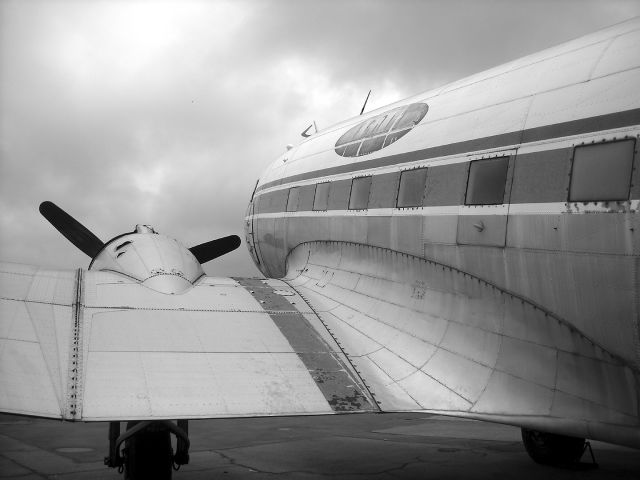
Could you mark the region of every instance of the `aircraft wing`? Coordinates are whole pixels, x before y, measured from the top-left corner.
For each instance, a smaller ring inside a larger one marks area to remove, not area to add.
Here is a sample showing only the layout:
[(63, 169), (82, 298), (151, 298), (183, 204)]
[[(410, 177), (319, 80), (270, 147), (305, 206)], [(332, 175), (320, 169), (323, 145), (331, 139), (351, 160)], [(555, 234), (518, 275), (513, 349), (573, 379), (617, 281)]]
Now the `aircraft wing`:
[(287, 258), (288, 276), (284, 279), (305, 298), (335, 335), (366, 382), (383, 411), (422, 411), (494, 421), (585, 438), (596, 438), (636, 447), (640, 446), (639, 388), (640, 376), (632, 364), (606, 350), (564, 319), (529, 300), (499, 288), (481, 278), (439, 263), (384, 249), (362, 245), (331, 242), (311, 242), (297, 246)]
[(284, 282), (274, 280), (204, 277), (192, 290), (180, 295), (158, 293), (115, 273), (80, 270), (59, 271), (3, 262), (0, 269), (0, 410), (11, 413), (85, 421), (167, 419), (340, 413), (377, 410), (377, 405), (333, 337), (303, 299)]

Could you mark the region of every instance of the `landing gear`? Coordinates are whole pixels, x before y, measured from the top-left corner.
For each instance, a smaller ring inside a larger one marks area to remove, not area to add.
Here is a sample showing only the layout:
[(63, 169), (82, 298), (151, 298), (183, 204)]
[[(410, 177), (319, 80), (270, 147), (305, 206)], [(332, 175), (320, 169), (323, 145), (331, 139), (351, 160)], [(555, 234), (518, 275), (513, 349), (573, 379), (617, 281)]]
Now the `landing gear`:
[[(120, 434), (120, 422), (110, 422), (109, 437), (110, 445), (109, 456), (105, 458), (105, 465), (114, 468), (118, 468), (120, 473), (124, 473), (125, 480), (145, 480), (149, 479), (166, 480), (171, 479), (173, 469), (178, 470), (180, 466), (189, 462), (189, 455), (188, 422), (184, 420), (179, 420), (177, 425), (170, 421), (153, 421), (127, 422), (127, 432)], [(170, 433), (175, 433), (177, 440), (176, 452), (174, 456), (171, 442)], [(125, 447), (120, 455), (120, 447), (124, 443)]]
[(535, 462), (542, 464), (557, 466), (576, 466), (588, 446), (591, 452), (591, 456), (593, 461), (592, 468), (597, 466), (588, 442), (585, 443), (585, 439), (543, 432), (522, 428), (522, 438), (526, 451)]

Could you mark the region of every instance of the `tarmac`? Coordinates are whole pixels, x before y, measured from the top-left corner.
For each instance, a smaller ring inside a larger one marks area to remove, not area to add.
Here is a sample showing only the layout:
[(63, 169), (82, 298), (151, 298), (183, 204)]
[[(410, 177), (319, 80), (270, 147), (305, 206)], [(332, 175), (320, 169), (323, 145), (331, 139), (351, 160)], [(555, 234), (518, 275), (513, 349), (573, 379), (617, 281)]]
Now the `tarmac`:
[[(524, 450), (517, 427), (431, 415), (406, 414), (369, 414), (302, 417), (202, 420), (189, 422), (191, 445), (190, 462), (172, 475), (175, 480), (216, 479), (373, 479), (546, 479), (640, 479), (640, 452), (633, 449), (591, 441), (598, 468), (590, 468), (591, 459), (587, 452), (577, 468), (557, 468), (539, 465), (533, 462)], [(0, 414), (0, 479), (33, 479), (120, 479), (124, 477), (102, 464), (108, 445), (107, 435), (108, 425), (103, 423), (72, 423)]]

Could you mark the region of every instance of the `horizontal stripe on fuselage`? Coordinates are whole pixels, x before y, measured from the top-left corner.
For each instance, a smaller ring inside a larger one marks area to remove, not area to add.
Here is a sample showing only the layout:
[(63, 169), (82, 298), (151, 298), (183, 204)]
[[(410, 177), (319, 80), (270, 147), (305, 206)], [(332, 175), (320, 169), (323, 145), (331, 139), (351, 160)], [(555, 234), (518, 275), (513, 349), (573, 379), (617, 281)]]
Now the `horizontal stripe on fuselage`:
[(603, 202), (586, 204), (573, 202), (574, 203), (559, 202), (471, 206), (463, 205), (436, 206), (408, 208), (384, 208), (361, 210), (339, 210), (280, 212), (257, 214), (245, 217), (246, 221), (253, 220), (280, 218), (342, 216), (366, 216), (370, 217), (413, 216), (469, 215), (547, 215), (570, 214), (615, 213), (637, 213), (640, 208), (640, 199), (624, 202)]
[(595, 132), (636, 125), (640, 124), (640, 108), (549, 125), (459, 142), (367, 160), (307, 172), (272, 181), (259, 186), (255, 192), (259, 192), (268, 188), (305, 180), (334, 175), (359, 172), (366, 170), (452, 155), (467, 154), (483, 150), (522, 145), (528, 143), (549, 140), (569, 136)]

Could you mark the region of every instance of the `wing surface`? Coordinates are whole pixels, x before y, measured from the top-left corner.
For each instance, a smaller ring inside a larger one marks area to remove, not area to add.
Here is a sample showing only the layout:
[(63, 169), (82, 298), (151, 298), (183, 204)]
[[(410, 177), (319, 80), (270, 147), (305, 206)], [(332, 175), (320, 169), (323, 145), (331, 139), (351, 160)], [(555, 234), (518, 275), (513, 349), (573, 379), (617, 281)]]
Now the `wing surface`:
[(2, 366), (0, 372), (0, 408), (6, 412), (88, 421), (108, 420), (318, 414), (374, 410), (376, 405), (338, 345), (313, 311), (286, 283), (274, 280), (217, 278), (205, 277), (193, 289), (182, 295), (168, 295), (156, 292), (115, 273), (87, 271), (55, 272), (12, 264), (4, 264), (0, 267)]
[(367, 383), (383, 411), (424, 411), (470, 417), (640, 447), (640, 423), (639, 410), (640, 374), (633, 365), (607, 351), (563, 319), (525, 299), (501, 290), (479, 278), (446, 266), (408, 255), (363, 245), (328, 242), (311, 242), (298, 246), (288, 257), (288, 283), (304, 297), (331, 330)]

